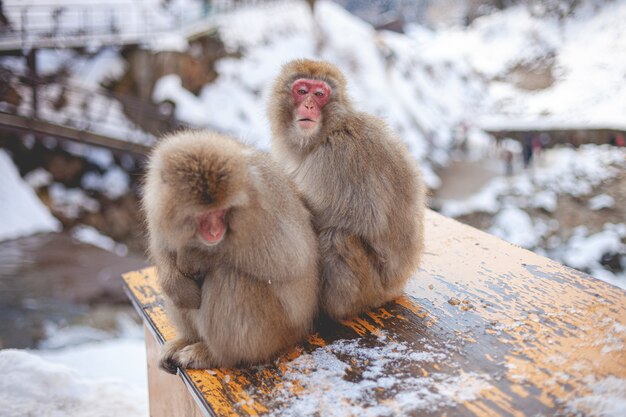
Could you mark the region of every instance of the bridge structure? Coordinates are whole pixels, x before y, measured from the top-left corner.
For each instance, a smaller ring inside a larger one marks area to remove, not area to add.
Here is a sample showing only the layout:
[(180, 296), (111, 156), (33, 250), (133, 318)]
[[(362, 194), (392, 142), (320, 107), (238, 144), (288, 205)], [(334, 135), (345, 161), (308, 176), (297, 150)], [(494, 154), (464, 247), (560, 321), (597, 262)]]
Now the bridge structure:
[(12, 70), (0, 69), (0, 130), (31, 133), (35, 138), (52, 137), (104, 147), (116, 151), (143, 155), (149, 150), (159, 135), (171, 130), (194, 127), (181, 122), (174, 117), (172, 108), (161, 106), (127, 95), (116, 94), (102, 88), (92, 88), (57, 79), (52, 83), (38, 75), (37, 50), (52, 48), (81, 48), (90, 49), (108, 46), (122, 47), (145, 44), (174, 31), (189, 39), (210, 24), (209, 16), (230, 10), (239, 3), (250, 4), (254, 1), (233, 2), (229, 1), (208, 2), (196, 10), (192, 10), (186, 15), (171, 13), (159, 13), (141, 3), (116, 0), (100, 4), (88, 3), (72, 0), (62, 2), (42, 0), (36, 3), (5, 1), (0, 12), (0, 56), (22, 56), (26, 62), (26, 72), (19, 74)]
[(36, 3), (32, 3), (22, 0), (3, 1), (0, 19), (0, 53), (15, 52), (32, 49), (51, 48), (77, 48), (89, 46), (120, 46), (144, 44), (177, 30), (187, 38), (192, 38), (196, 35), (205, 31), (207, 24), (211, 24), (215, 16), (248, 6), (275, 2), (275, 0), (208, 0), (198, 1), (195, 7), (187, 6), (186, 10), (149, 7), (145, 4), (137, 1), (111, 0), (104, 3), (96, 4), (79, 0), (41, 0)]
[[(96, 89), (79, 86), (66, 81), (52, 84), (40, 79), (0, 72), (0, 130), (7, 132), (30, 133), (37, 139), (49, 137), (107, 148), (113, 151), (129, 153), (141, 156), (147, 154), (159, 135), (171, 130), (196, 128), (174, 118), (172, 107), (165, 108), (132, 96), (117, 94), (101, 88)], [(11, 102), (10, 96), (19, 97), (17, 101)]]

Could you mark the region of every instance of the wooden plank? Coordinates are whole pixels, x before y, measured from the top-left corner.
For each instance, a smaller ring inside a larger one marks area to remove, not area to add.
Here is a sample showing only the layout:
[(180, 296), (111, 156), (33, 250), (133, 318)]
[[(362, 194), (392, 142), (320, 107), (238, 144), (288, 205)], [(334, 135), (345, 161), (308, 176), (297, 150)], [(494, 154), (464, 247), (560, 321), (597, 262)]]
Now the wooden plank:
[[(624, 387), (626, 383), (626, 293), (622, 290), (430, 211), (426, 223), (426, 251), (420, 268), (407, 286), (406, 295), (394, 302), (342, 323), (320, 323), (318, 332), (271, 364), (248, 368), (185, 370), (180, 375), (192, 383), (190, 391), (210, 415), (306, 415), (315, 412), (331, 415), (383, 415), (510, 416), (591, 413), (584, 398), (611, 383)], [(150, 268), (123, 276), (132, 300), (160, 340), (170, 340), (175, 334), (165, 315), (154, 269)]]

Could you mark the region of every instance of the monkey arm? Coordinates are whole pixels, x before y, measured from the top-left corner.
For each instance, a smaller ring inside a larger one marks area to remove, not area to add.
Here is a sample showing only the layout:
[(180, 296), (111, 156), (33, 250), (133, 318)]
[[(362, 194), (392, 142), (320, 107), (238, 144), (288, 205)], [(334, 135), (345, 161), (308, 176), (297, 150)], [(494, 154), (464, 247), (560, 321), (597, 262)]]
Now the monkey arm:
[[(331, 138), (332, 147), (325, 161), (327, 165), (319, 171), (334, 173), (312, 191), (322, 198), (313, 195), (313, 201), (318, 201), (316, 214), (322, 214), (320, 227), (333, 226), (366, 238), (369, 241), (376, 241), (382, 232), (387, 229), (391, 213), (398, 197), (394, 188), (392, 169), (385, 153), (377, 149), (381, 146), (368, 136), (354, 137), (341, 132)], [(377, 155), (375, 161), (372, 155)]]
[(185, 309), (199, 309), (201, 302), (201, 292), (195, 276), (183, 271), (179, 266), (181, 260), (177, 253), (164, 250), (159, 251), (160, 255), (156, 257), (156, 265), (158, 272), (159, 282), (164, 292), (177, 307)]
[(283, 218), (278, 218), (273, 221), (266, 219), (260, 223), (267, 225), (261, 233), (250, 233), (254, 237), (244, 248), (243, 244), (233, 256), (233, 263), (239, 271), (263, 281), (272, 281), (276, 282), (294, 279), (294, 278), (311, 274), (316, 274), (317, 268), (317, 239), (308, 224), (305, 226)]

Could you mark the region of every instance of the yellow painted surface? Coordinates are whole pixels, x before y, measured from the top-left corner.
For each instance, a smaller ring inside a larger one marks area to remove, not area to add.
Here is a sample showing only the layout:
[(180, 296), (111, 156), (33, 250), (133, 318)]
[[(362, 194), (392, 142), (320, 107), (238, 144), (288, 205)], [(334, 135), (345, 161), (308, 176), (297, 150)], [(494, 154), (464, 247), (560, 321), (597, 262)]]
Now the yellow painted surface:
[[(425, 343), (451, 347), (451, 354), (441, 363), (417, 364), (411, 367), (414, 377), (427, 377), (436, 373), (461, 373), (471, 379), (476, 374), (487, 375), (488, 382), (476, 398), (461, 400), (455, 407), (442, 407), (438, 415), (457, 416), (520, 416), (564, 412), (562, 407), (574, 399), (590, 394), (594, 383), (610, 377), (626, 378), (626, 292), (446, 218), (430, 212), (426, 224), (426, 249), (421, 266), (407, 287), (406, 294), (397, 301), (320, 331), (267, 366), (253, 369), (186, 370), (188, 375), (210, 408), (218, 415), (262, 415), (281, 406), (277, 398), (297, 398), (307, 394), (307, 387), (285, 378), (289, 363), (303, 353), (326, 348), (339, 338), (362, 338), (366, 343), (383, 335), (389, 340), (405, 342), (416, 352), (421, 352)], [(126, 285), (148, 324), (167, 341), (176, 334), (164, 312), (154, 269), (148, 269), (124, 275)], [(394, 398), (381, 395), (380, 402), (390, 408), (399, 407)], [(328, 406), (320, 397), (320, 412)], [(407, 374), (403, 368), (397, 372)]]

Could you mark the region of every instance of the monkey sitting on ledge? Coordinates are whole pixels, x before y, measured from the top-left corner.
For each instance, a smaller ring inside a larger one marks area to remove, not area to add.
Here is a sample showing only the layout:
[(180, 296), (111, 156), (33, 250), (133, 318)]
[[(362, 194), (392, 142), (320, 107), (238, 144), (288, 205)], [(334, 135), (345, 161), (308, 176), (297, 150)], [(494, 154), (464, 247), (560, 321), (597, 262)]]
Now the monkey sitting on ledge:
[(183, 132), (162, 139), (150, 157), (142, 204), (147, 220), (150, 254), (156, 265), (160, 284), (166, 297), (166, 311), (177, 331), (177, 338), (164, 346), (159, 366), (174, 374), (177, 367), (202, 368), (230, 366), (263, 362), (306, 336), (310, 330), (317, 311), (318, 289), (318, 246), (309, 213), (296, 193), (295, 187), (266, 154), (245, 146), (226, 136), (205, 132)]
[(423, 246), (424, 187), (415, 163), (405, 146), (379, 118), (355, 110), (347, 96), (345, 77), (335, 66), (322, 61), (296, 60), (284, 66), (273, 87), (269, 108), (272, 131), (272, 152), (295, 181), (313, 215), (315, 226), (319, 234), (321, 279), (321, 307), (333, 319), (343, 319), (382, 304), (400, 295), (406, 282), (417, 267)]

